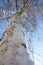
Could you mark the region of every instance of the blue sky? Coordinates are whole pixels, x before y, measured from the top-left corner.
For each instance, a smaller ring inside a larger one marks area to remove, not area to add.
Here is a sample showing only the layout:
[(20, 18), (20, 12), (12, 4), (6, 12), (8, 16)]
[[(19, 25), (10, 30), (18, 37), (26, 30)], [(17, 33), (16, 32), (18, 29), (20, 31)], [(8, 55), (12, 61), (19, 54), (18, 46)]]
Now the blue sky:
[[(37, 27), (35, 32), (33, 32), (30, 45), (31, 45), (30, 47), (31, 49), (33, 45), (34, 50), (33, 53), (34, 59), (33, 60), (35, 61), (35, 65), (43, 65), (43, 21), (42, 12), (43, 12), (42, 10), (40, 14), (40, 12), (36, 14)], [(27, 35), (25, 32), (25, 36), (27, 40), (29, 40), (27, 39), (31, 36), (30, 35), (27, 31)], [(32, 56), (31, 57), (32, 59)]]
[(39, 2), (43, 2), (43, 0), (38, 0)]
[(4, 20), (0, 21), (0, 40), (4, 32), (7, 28), (8, 24), (8, 21), (7, 20)]
[[(42, 11), (36, 14), (37, 27), (36, 31), (33, 33), (32, 42), (34, 49), (34, 57), (35, 65), (43, 65), (43, 17), (42, 16), (43, 12)], [(1, 21), (0, 22), (0, 38), (1, 38), (8, 25), (8, 21), (7, 20), (3, 20)], [(0, 6), (3, 6), (4, 4), (4, 0), (0, 0)], [(39, 0), (37, 1), (42, 2), (43, 0)], [(28, 38), (28, 34), (27, 37), (25, 38)]]
[(36, 16), (37, 21), (38, 25), (37, 24), (37, 29), (34, 35), (36, 37), (33, 37), (33, 41), (32, 41), (34, 48), (34, 56), (36, 57), (35, 61), (37, 61), (36, 64), (37, 65), (43, 65), (43, 19), (41, 15), (43, 13), (38, 13)]

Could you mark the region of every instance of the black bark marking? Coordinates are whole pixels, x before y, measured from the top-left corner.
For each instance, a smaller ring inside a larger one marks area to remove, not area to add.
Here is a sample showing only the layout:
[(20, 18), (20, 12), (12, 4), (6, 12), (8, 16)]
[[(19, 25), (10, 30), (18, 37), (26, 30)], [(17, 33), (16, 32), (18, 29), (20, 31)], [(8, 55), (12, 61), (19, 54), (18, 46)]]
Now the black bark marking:
[(26, 47), (26, 46), (23, 42), (22, 45), (25, 49)]

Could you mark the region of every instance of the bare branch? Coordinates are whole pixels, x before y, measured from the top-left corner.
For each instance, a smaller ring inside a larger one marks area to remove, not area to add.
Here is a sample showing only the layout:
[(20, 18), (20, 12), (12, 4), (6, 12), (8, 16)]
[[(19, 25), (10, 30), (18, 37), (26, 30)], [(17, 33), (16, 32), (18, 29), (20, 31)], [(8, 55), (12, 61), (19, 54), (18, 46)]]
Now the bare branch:
[(6, 17), (5, 15), (5, 11), (3, 9), (4, 15), (1, 19), (0, 17), (0, 20), (9, 19), (13, 17), (15, 14), (16, 16), (16, 10), (15, 12), (11, 11), (8, 11), (14, 14), (13, 15), (13, 16)]
[(18, 12), (18, 7), (17, 0), (16, 1), (16, 9)]

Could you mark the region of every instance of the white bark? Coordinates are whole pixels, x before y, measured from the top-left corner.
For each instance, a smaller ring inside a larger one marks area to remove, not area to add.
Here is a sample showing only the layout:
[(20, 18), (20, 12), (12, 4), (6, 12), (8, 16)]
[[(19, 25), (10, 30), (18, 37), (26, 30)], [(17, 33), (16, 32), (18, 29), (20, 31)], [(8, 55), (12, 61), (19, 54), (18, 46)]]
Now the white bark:
[(31, 59), (30, 61), (29, 54), (27, 52), (27, 43), (25, 38), (23, 34), (23, 32), (21, 26), (13, 22), (11, 22), (6, 32), (5, 33), (5, 34), (1, 42), (0, 43), (0, 65), (34, 65), (34, 63)]

